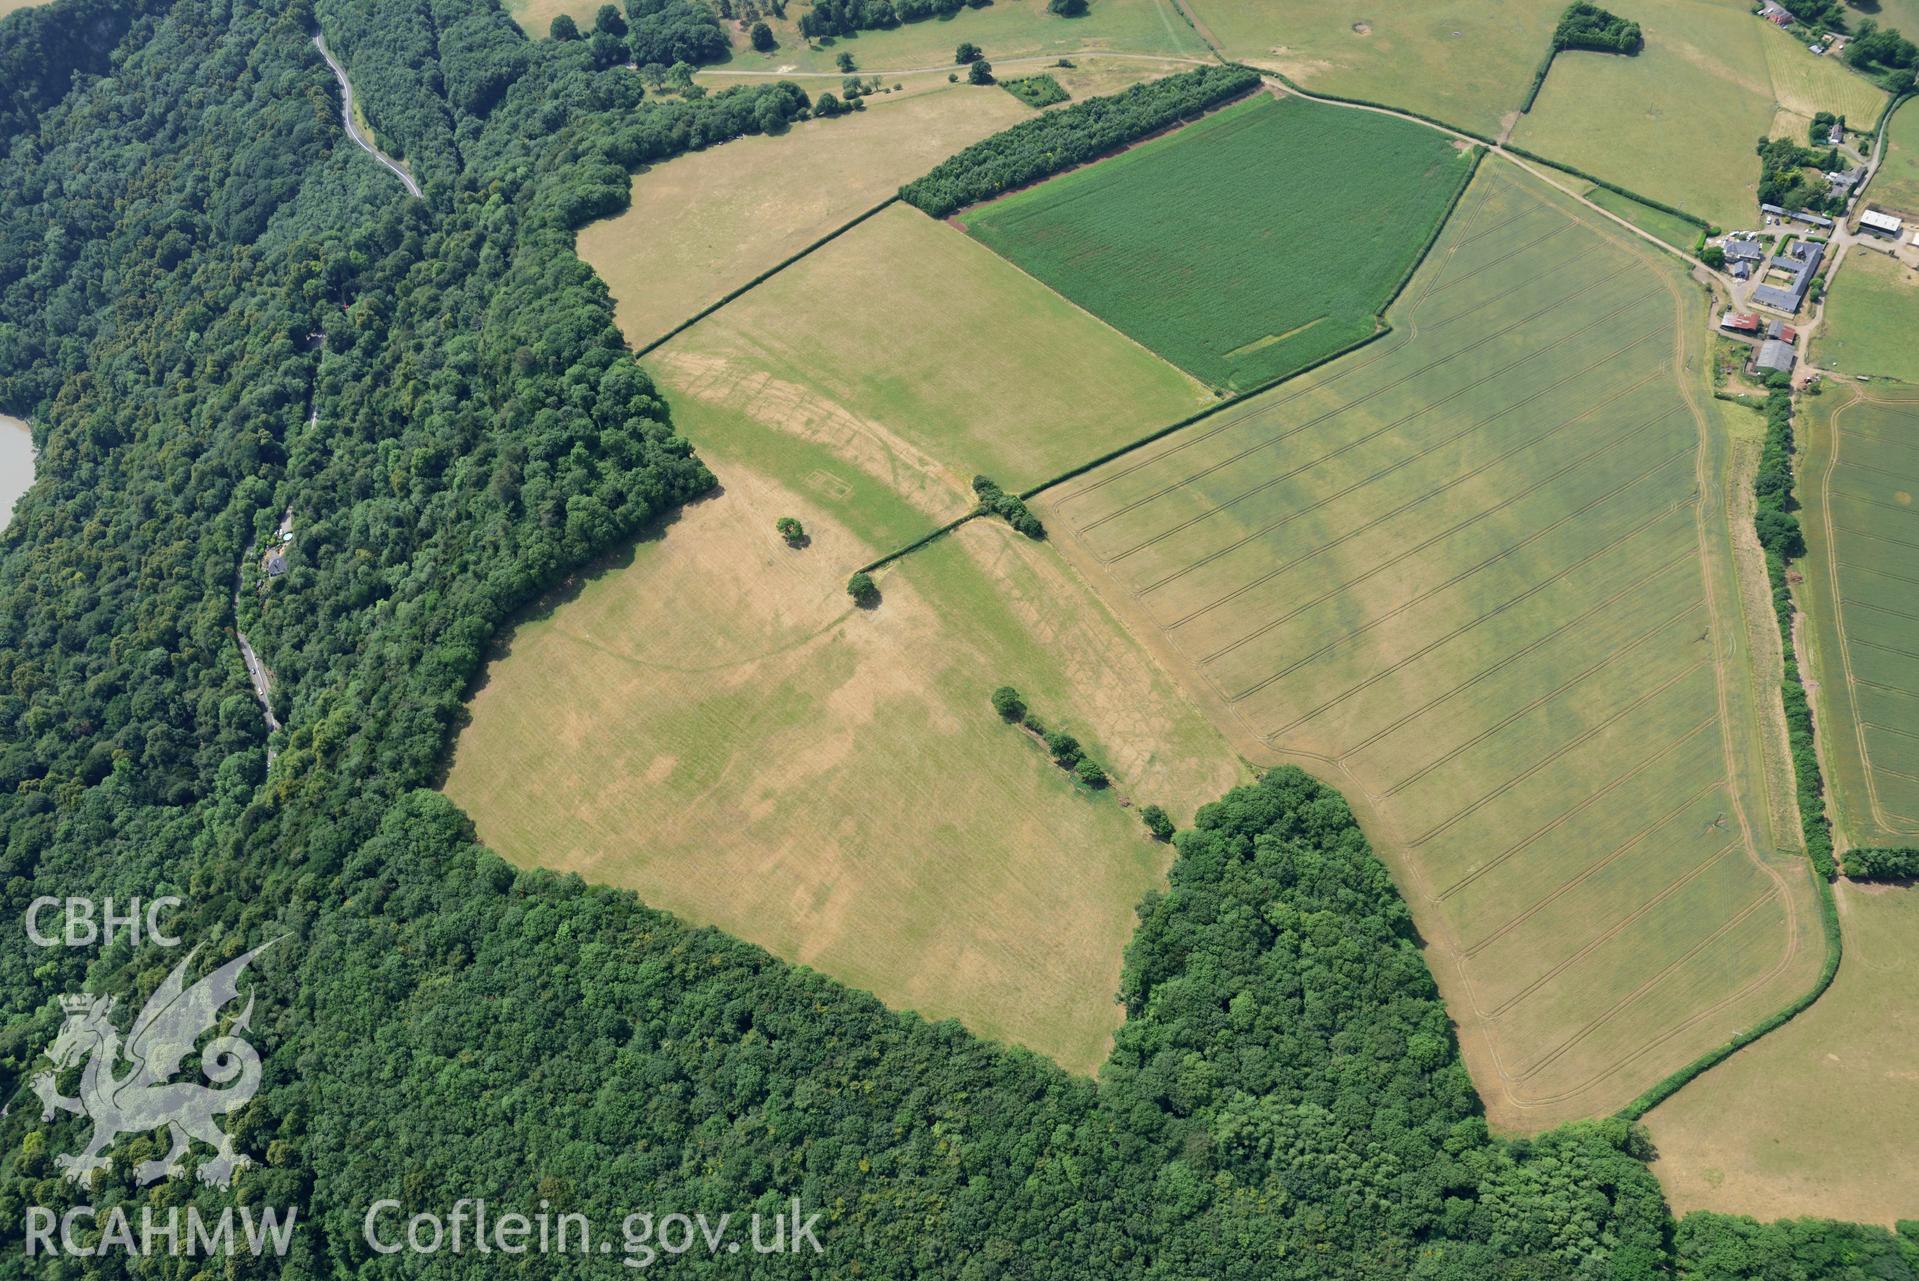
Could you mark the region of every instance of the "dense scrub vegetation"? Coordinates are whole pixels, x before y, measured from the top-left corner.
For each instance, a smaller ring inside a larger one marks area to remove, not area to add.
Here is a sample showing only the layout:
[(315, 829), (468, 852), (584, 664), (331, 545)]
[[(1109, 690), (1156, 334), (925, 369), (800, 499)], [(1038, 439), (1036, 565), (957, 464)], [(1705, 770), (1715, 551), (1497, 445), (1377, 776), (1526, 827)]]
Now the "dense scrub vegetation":
[(1638, 53), (1644, 44), (1640, 24), (1625, 19), (1585, 0), (1576, 0), (1565, 11), (1555, 29), (1553, 43), (1554, 50), (1581, 50), (1632, 55)]
[(1818, 148), (1804, 146), (1787, 137), (1761, 139), (1756, 149), (1761, 161), (1761, 175), (1757, 194), (1760, 202), (1775, 204), (1787, 209), (1842, 213), (1847, 201), (1824, 180), (1823, 174), (1846, 167), (1837, 148), (1829, 145)]
[(1037, 109), (1069, 100), (1070, 95), (1052, 75), (1039, 74), (1000, 81), (1000, 86), (1030, 106)]
[[(467, 1196), (529, 1213), (540, 1199), (609, 1222), (633, 1207), (771, 1212), (793, 1195), (822, 1213), (823, 1256), (791, 1271), (828, 1276), (1655, 1277), (1666, 1267), (1668, 1220), (1635, 1131), (1614, 1120), (1509, 1145), (1490, 1140), (1403, 904), (1337, 794), (1288, 769), (1202, 810), (1125, 960), (1126, 1025), (1100, 1083), (922, 1019), (579, 879), (512, 869), (476, 845), (467, 820), (430, 785), (486, 648), (514, 611), (712, 483), (621, 341), (604, 285), (571, 254), (572, 228), (625, 202), (630, 169), (797, 118), (807, 99), (788, 84), (657, 105), (581, 40), (528, 46), (475, 0), (174, 1), (163, 13), (56, 0), (43, 20), (125, 32), (104, 75), (15, 111), (0, 158), (0, 407), (33, 417), (41, 471), (0, 543), (0, 911), (16, 921), (35, 895), (183, 895), (173, 929), (214, 961), (285, 935), (252, 973), (265, 1084), (231, 1128), (259, 1164), (228, 1194), (183, 1180), (136, 1192), (130, 1166), (161, 1151), (157, 1136), (124, 1139), (93, 1189), (75, 1189), (52, 1166), (85, 1130), (14, 1105), (0, 1121), (0, 1223), (20, 1224), (25, 1205), (300, 1205), (292, 1256), (209, 1266), (230, 1277), (497, 1275), (496, 1258), (373, 1258), (360, 1229), (375, 1197), (440, 1210)], [(138, 1003), (176, 958), (122, 941), (102, 951), (0, 948), (0, 1097), (13, 1098), (61, 1021), (56, 995), (84, 989)], [(298, 531), (288, 575), (240, 618), (275, 673), (283, 730), (269, 744), (231, 640), (236, 565), (290, 506)], [(336, 87), (308, 40), (316, 13), (383, 135), (402, 141), (427, 186), (418, 202), (338, 132)], [(1753, 1258), (1866, 1257), (1887, 1281), (1901, 1255), (1861, 1228), (1772, 1246), (1774, 1230), (1728, 1220)], [(1726, 1272), (1681, 1229), (1681, 1266), (1714, 1281)], [(574, 1259), (521, 1260), (533, 1275), (574, 1274)], [(120, 1274), (61, 1259), (35, 1276)], [(133, 1273), (189, 1277), (202, 1265), (173, 1259)]]
[(1826, 810), (1823, 779), (1815, 745), (1811, 707), (1798, 666), (1793, 637), (1793, 606), (1788, 577), (1788, 562), (1804, 555), (1806, 547), (1793, 493), (1793, 400), (1789, 390), (1774, 390), (1765, 401), (1766, 434), (1756, 480), (1755, 529), (1765, 556), (1776, 616), (1784, 648), (1785, 669), (1782, 690), (1797, 788), (1797, 805), (1808, 855), (1819, 874), (1829, 880), (1835, 873), (1831, 829)]
[(946, 217), (961, 208), (1087, 162), (1252, 90), (1259, 82), (1259, 73), (1243, 66), (1209, 66), (1132, 87), (1116, 95), (1095, 98), (1031, 119), (973, 145), (901, 189), (901, 197), (933, 216)]
[(1919, 848), (1907, 847), (1855, 847), (1847, 851), (1844, 857), (1844, 873), (1852, 879), (1902, 881), (1919, 880)]
[(1846, 47), (1844, 56), (1849, 65), (1874, 77), (1892, 93), (1901, 94), (1912, 91), (1919, 66), (1919, 47), (1895, 29), (1880, 26), (1869, 19), (1862, 23), (1855, 37)]

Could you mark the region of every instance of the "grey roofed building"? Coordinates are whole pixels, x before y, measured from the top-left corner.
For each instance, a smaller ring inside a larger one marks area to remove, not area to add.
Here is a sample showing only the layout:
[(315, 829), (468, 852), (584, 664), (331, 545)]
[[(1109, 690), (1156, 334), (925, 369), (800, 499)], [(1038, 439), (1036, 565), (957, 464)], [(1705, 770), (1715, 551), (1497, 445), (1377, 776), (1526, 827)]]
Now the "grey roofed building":
[(1769, 267), (1791, 272), (1794, 278), (1789, 286), (1763, 284), (1754, 289), (1753, 301), (1788, 313), (1796, 313), (1803, 304), (1823, 255), (1825, 246), (1815, 242), (1800, 240), (1792, 243), (1770, 260)]
[(1734, 278), (1742, 280), (1750, 279), (1752, 272), (1752, 264), (1746, 261), (1740, 260), (1732, 262), (1729, 268), (1729, 272)]
[(1810, 225), (1831, 228), (1834, 224), (1830, 218), (1802, 211), (1789, 211), (1775, 204), (1762, 204), (1761, 208), (1763, 212), (1779, 217), (1793, 219)]
[(265, 565), (266, 572), (269, 578), (276, 578), (283, 575), (287, 569), (287, 564), (284, 556), (278, 553), (273, 553), (267, 557)]
[(1756, 262), (1764, 258), (1765, 248), (1759, 241), (1739, 238), (1728, 238), (1723, 242), (1722, 250), (1729, 262), (1745, 261)]
[(1796, 351), (1792, 345), (1777, 339), (1768, 339), (1760, 345), (1754, 364), (1760, 368), (1780, 372), (1790, 373), (1796, 361)]

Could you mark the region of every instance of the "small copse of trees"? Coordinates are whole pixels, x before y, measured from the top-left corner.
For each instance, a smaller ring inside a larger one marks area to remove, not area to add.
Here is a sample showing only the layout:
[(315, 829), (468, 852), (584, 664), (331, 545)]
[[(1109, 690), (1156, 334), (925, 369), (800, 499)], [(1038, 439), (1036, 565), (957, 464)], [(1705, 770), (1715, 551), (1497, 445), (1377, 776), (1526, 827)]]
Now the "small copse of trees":
[(776, 530), (782, 539), (790, 546), (799, 547), (807, 540), (803, 525), (798, 519), (788, 516), (781, 516), (776, 522)]
[(979, 499), (979, 511), (983, 514), (997, 515), (1023, 535), (1036, 540), (1045, 538), (1044, 526), (1018, 496), (1005, 493), (993, 480), (983, 476), (975, 476), (972, 486)]
[(963, 66), (980, 60), (983, 54), (979, 46), (971, 42), (962, 42), (957, 47), (955, 53), (955, 64)]
[(968, 83), (975, 85), (985, 85), (994, 83), (991, 63), (982, 58), (974, 61), (969, 65), (967, 77)]
[(1563, 14), (1554, 32), (1553, 43), (1554, 50), (1579, 50), (1630, 55), (1637, 54), (1644, 45), (1640, 24), (1620, 17), (1584, 0), (1575, 0)]
[(859, 608), (871, 608), (877, 605), (880, 599), (880, 594), (876, 584), (870, 574), (863, 571), (854, 574), (849, 581), (847, 587), (848, 595)]
[(1156, 804), (1148, 804), (1141, 809), (1140, 816), (1145, 827), (1154, 839), (1163, 842), (1170, 841), (1175, 831), (1175, 826), (1163, 807)]
[(1856, 847), (1847, 851), (1844, 861), (1845, 875), (1856, 880), (1906, 881), (1919, 880), (1919, 847)]

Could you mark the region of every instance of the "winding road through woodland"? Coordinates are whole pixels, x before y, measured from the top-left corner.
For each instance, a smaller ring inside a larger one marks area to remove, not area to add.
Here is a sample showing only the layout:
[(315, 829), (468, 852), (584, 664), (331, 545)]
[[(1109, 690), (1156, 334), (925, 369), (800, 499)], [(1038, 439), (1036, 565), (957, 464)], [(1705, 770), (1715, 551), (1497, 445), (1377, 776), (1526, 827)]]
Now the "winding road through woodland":
[(339, 82), (342, 93), (342, 117), (345, 130), (352, 140), (387, 169), (397, 176), (413, 198), (422, 198), (422, 190), (405, 167), (382, 150), (356, 126), (353, 113), (353, 91), (345, 70), (328, 49), (323, 36), (315, 34), (313, 42)]

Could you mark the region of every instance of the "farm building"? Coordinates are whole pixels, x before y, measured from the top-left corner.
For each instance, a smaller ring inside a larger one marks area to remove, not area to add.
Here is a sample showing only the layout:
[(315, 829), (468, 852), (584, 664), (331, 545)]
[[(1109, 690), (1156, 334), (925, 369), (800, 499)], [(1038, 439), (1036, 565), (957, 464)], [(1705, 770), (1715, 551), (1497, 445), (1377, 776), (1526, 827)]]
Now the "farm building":
[(1748, 261), (1756, 263), (1765, 257), (1764, 245), (1759, 240), (1740, 237), (1729, 237), (1723, 243), (1721, 247), (1728, 262)]
[(1754, 361), (1756, 369), (1768, 371), (1790, 373), (1796, 361), (1796, 351), (1792, 345), (1776, 339), (1767, 339), (1759, 348)]
[(1762, 211), (1780, 218), (1796, 220), (1814, 226), (1830, 229), (1834, 224), (1832, 220), (1823, 216), (1802, 211), (1789, 211), (1775, 204), (1761, 204)]
[(1823, 256), (1825, 246), (1816, 241), (1794, 241), (1769, 261), (1768, 271), (1777, 270), (1790, 274), (1790, 282), (1784, 285), (1763, 284), (1754, 289), (1752, 301), (1789, 313), (1796, 313), (1803, 304)]
[(1733, 332), (1752, 334), (1757, 334), (1761, 326), (1760, 317), (1755, 313), (1740, 313), (1728, 312), (1720, 318), (1719, 324), (1722, 329)]
[(1860, 214), (1859, 221), (1862, 228), (1895, 237), (1899, 235), (1903, 224), (1900, 218), (1874, 210), (1868, 210)]
[(265, 561), (265, 570), (268, 578), (277, 578), (284, 575), (287, 569), (287, 563), (283, 555), (276, 552), (269, 555)]

